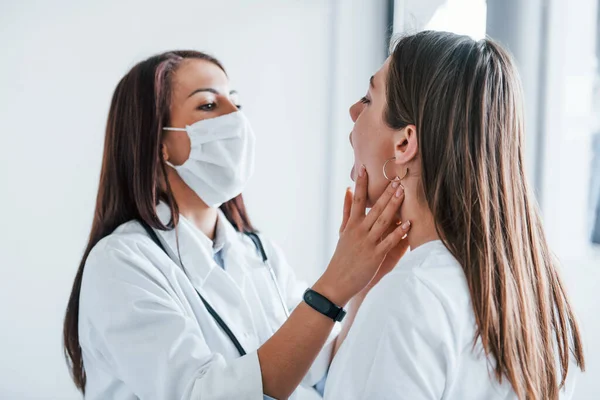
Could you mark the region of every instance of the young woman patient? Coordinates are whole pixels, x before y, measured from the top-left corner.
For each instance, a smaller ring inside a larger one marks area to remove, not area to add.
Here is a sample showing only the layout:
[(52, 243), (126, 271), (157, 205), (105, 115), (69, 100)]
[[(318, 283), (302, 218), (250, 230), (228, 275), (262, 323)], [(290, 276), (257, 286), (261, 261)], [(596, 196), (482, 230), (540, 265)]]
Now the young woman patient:
[(558, 270), (544, 235), (540, 215), (524, 169), (524, 126), (522, 88), (513, 60), (499, 45), (488, 39), (475, 41), (467, 37), (441, 32), (423, 32), (400, 39), (386, 63), (371, 79), (367, 95), (349, 109), (355, 124), (351, 136), (356, 166), (365, 165), (369, 175), (368, 200), (373, 205), (390, 180), (397, 180), (405, 188), (405, 199), (397, 218), (413, 222), (408, 237), (411, 252), (369, 292), (345, 341), (332, 363), (325, 394), (326, 399), (461, 399), (567, 399), (572, 395), (574, 366), (584, 369), (584, 358), (579, 328)]

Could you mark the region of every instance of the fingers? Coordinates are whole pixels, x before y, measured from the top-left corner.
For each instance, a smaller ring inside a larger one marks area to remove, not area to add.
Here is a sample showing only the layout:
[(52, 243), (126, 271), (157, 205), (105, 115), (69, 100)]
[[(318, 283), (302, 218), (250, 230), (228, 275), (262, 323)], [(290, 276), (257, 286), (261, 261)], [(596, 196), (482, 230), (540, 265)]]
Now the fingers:
[(397, 212), (401, 205), (405, 197), (403, 187), (399, 185), (389, 200), (383, 211), (379, 216), (369, 231), (369, 236), (372, 240), (376, 240), (382, 236), (395, 221)]
[(359, 173), (356, 182), (354, 195), (350, 214), (351, 218), (358, 219), (364, 217), (366, 208), (366, 203), (368, 182), (368, 178), (365, 166), (363, 164), (359, 169)]
[(410, 229), (411, 225), (410, 221), (406, 221), (399, 226), (382, 241), (377, 247), (377, 251), (386, 254), (392, 249), (400, 243), (400, 242), (408, 232)]
[(364, 223), (367, 229), (370, 229), (386, 208), (386, 207), (396, 192), (399, 186), (399, 182), (391, 182), (372, 208), (367, 215), (365, 219)]
[(353, 198), (353, 194), (349, 186), (346, 190), (344, 199), (343, 214), (343, 218), (339, 233), (341, 234), (344, 231), (350, 216), (352, 205)]

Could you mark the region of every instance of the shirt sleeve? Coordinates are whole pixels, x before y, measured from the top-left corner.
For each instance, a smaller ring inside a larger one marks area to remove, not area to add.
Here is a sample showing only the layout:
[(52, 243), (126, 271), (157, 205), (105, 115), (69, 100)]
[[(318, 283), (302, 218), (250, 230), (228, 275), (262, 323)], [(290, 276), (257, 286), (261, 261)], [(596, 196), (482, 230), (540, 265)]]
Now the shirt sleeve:
[[(257, 353), (253, 352), (237, 359), (228, 361), (220, 354), (211, 352), (196, 321), (184, 312), (183, 306), (178, 297), (159, 270), (153, 266), (148, 256), (160, 257), (149, 250), (142, 255), (143, 244), (133, 242), (128, 246), (119, 241), (114, 241), (110, 247), (103, 241), (91, 253), (85, 267), (80, 299), (80, 338), (84, 354), (84, 363), (95, 363), (108, 370), (127, 385), (137, 398), (146, 400), (173, 399), (218, 400), (223, 399), (263, 399), (261, 371)], [(94, 385), (92, 376), (88, 376), (88, 385)]]
[[(287, 304), (290, 311), (294, 309), (302, 300), (304, 292), (309, 286), (305, 281), (298, 279), (292, 267), (289, 265), (283, 252), (277, 245), (270, 241), (268, 243), (269, 257), (273, 260), (272, 264), (276, 274), (280, 287), (284, 288)], [(336, 339), (340, 332), (341, 328), (340, 324), (336, 323), (323, 348), (313, 363), (310, 369), (302, 382), (306, 386), (313, 387), (323, 380), (327, 374), (331, 361)]]
[(452, 340), (452, 332), (447, 315), (441, 303), (425, 284), (413, 275), (401, 274), (385, 277), (369, 294), (358, 312), (353, 326), (334, 361), (330, 370), (324, 399), (438, 400), (442, 398), (445, 389), (449, 360), (449, 344)]

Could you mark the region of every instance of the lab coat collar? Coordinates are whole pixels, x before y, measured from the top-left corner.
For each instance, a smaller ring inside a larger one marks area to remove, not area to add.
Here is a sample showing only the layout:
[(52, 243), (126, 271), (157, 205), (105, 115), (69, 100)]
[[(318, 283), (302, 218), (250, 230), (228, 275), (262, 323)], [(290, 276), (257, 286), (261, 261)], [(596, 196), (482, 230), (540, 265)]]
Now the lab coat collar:
[[(197, 278), (197, 283), (202, 286), (215, 267), (220, 268), (214, 260), (214, 253), (220, 250), (224, 251), (225, 258), (231, 247), (236, 247), (237, 253), (245, 249), (239, 247), (240, 235), (226, 217), (222, 211), (218, 209), (218, 216), (214, 243), (191, 222), (181, 214), (177, 228), (169, 231), (157, 231), (171, 251), (170, 257), (182, 266), (190, 279)], [(162, 201), (157, 207), (157, 214), (162, 223), (166, 225), (171, 219), (171, 213), (169, 207)], [(178, 261), (181, 254), (181, 262)]]
[(215, 252), (221, 250), (227, 251), (231, 244), (235, 243), (240, 240), (240, 234), (233, 226), (229, 221), (223, 212), (219, 208), (218, 212), (218, 216), (216, 232), (214, 243), (213, 245)]
[(213, 253), (215, 254), (224, 249), (231, 241), (236, 240), (235, 236), (236, 232), (232, 225), (229, 222), (221, 210), (217, 210), (218, 214), (214, 240), (211, 241), (204, 233), (194, 225), (192, 221), (187, 220), (182, 214), (179, 219), (186, 219), (187, 224), (198, 237), (199, 240), (204, 246), (213, 248)]

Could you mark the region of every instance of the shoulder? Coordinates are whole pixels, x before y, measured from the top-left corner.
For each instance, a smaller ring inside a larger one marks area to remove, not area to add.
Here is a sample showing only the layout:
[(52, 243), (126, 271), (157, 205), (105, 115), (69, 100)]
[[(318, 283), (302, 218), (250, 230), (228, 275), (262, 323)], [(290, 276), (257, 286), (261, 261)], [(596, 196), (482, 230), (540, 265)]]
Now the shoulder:
[(149, 318), (153, 315), (172, 315), (181, 313), (183, 308), (176, 278), (177, 265), (149, 238), (141, 226), (135, 222), (128, 222), (97, 243), (89, 254), (84, 266), (79, 299), (79, 332), (83, 340), (90, 344), (92, 332), (103, 332), (111, 328), (116, 324), (127, 324), (143, 315)]
[[(426, 244), (407, 254), (400, 262), (395, 269), (382, 279), (382, 289), (395, 292), (404, 297), (420, 297), (433, 299), (450, 313), (454, 314), (459, 310), (470, 310), (471, 302), (469, 288), (461, 265), (440, 240)], [(402, 287), (402, 291), (395, 290), (396, 287)]]
[[(86, 260), (85, 271), (88, 271), (97, 273), (102, 271), (119, 270), (118, 264), (134, 260), (142, 261), (145, 258), (152, 258), (160, 249), (145, 232), (138, 222), (134, 221), (130, 221), (120, 226), (112, 233), (100, 240), (91, 250)], [(100, 265), (102, 265), (101, 271), (96, 271)]]
[(360, 313), (368, 316), (371, 321), (368, 325), (391, 326), (402, 331), (407, 330), (424, 330), (435, 331), (441, 327), (449, 328), (452, 323), (452, 319), (448, 314), (443, 300), (431, 289), (429, 284), (413, 272), (385, 276), (369, 293), (360, 309)]
[(452, 271), (457, 268), (452, 261), (447, 259), (437, 245), (430, 245), (406, 255), (399, 265), (379, 282), (369, 293), (361, 306), (351, 329), (332, 365), (331, 379), (334, 383), (331, 392), (335, 398), (390, 398), (395, 396), (410, 398), (440, 398), (444, 391), (449, 371), (453, 371), (460, 348), (457, 339), (460, 332), (455, 323), (453, 308), (432, 283), (435, 273), (423, 272), (434, 267)]
[(130, 294), (147, 290), (168, 286), (168, 274), (165, 269), (174, 268), (175, 264), (171, 262), (167, 255), (157, 246), (138, 223), (133, 220), (120, 226), (112, 233), (100, 240), (91, 250), (85, 262), (83, 273), (80, 299), (81, 303), (94, 302), (107, 302), (111, 297), (115, 299), (118, 294), (126, 293)]
[(406, 255), (396, 268), (381, 280), (371, 291), (365, 301), (367, 306), (378, 310), (397, 325), (398, 329), (413, 328), (431, 332), (433, 338), (437, 336), (440, 341), (451, 340), (456, 341), (461, 332), (472, 332), (468, 327), (474, 323), (469, 289), (461, 266), (441, 242), (437, 241), (425, 245)]

